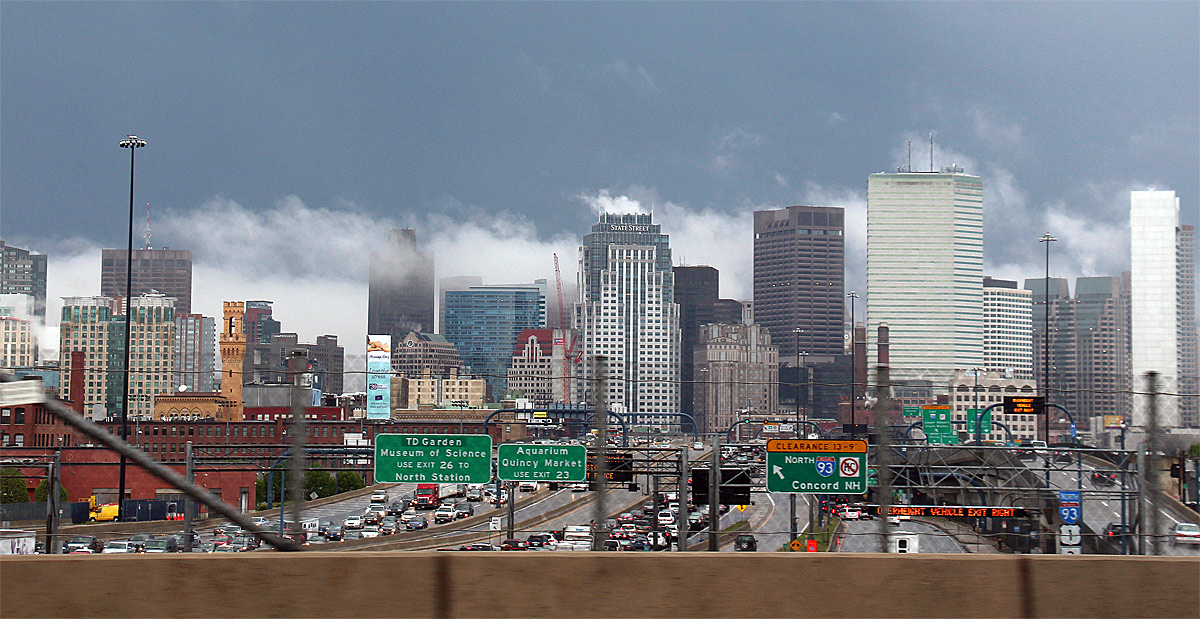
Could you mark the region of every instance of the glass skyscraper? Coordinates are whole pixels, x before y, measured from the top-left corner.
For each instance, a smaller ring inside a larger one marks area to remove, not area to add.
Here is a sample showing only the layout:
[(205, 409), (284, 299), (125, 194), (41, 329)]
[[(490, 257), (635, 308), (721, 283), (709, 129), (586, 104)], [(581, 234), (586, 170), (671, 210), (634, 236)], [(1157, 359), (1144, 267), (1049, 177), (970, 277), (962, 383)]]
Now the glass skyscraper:
[(583, 381), (578, 384), (580, 395), (575, 401), (597, 402), (594, 391), (597, 355), (606, 358), (602, 374), (606, 379), (604, 399), (610, 411), (630, 413), (633, 424), (678, 427), (680, 406), (680, 309), (674, 298), (674, 281), (668, 237), (648, 214), (604, 214), (584, 238), (580, 251), (579, 274), (579, 299), (574, 308), (574, 323), (581, 335)]
[(491, 401), (499, 401), (502, 397), (513, 353), (519, 336), (523, 330), (545, 328), (547, 280), (537, 280), (533, 284), (517, 285), (487, 285), (471, 286), (464, 290), (445, 290), (445, 299), (443, 334), (448, 341), (454, 344), (464, 364), (470, 367), (475, 376), (486, 381)]
[(983, 366), (983, 186), (980, 177), (965, 174), (956, 166), (938, 172), (877, 173), (869, 176), (868, 193), (867, 268), (868, 366), (874, 368), (877, 356), (876, 330), (882, 323), (890, 327), (890, 365), (892, 381), (928, 381), (945, 386), (956, 370)]

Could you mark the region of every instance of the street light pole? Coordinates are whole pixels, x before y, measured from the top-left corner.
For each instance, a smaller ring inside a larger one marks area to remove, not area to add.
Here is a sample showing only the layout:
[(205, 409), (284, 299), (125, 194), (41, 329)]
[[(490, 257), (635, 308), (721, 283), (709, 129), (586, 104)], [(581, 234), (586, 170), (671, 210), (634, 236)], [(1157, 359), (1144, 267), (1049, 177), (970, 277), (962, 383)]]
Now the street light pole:
[[(126, 276), (124, 354), (122, 403), (121, 412), (121, 437), (123, 441), (128, 442), (128, 407), (129, 401), (131, 325), (134, 317), (131, 306), (133, 233), (134, 217), (134, 166), (136, 149), (146, 146), (146, 141), (133, 135), (129, 135), (118, 143), (121, 148), (129, 148), (131, 157), (130, 164), (129, 218), (126, 264), (127, 270)], [(122, 453), (119, 468), (119, 484), (116, 521), (121, 522), (124, 516), (123, 504), (125, 497), (127, 459)]]
[[(1044, 334), (1042, 380), (1041, 389), (1047, 405), (1050, 403), (1049, 376), (1049, 345), (1050, 339), (1049, 308), (1050, 304), (1049, 291), (1049, 257), (1050, 243), (1059, 240), (1047, 232), (1037, 240), (1045, 245), (1045, 267), (1044, 290)], [(1049, 429), (1049, 410), (1047, 406), (1043, 422), (1044, 428), (1044, 438), (1048, 446), (1050, 442)]]
[(800, 354), (799, 336), (804, 330), (799, 328), (795, 328), (791, 331), (795, 334), (796, 347), (795, 345), (797, 375), (795, 387), (795, 407), (796, 429), (797, 435), (799, 438), (799, 423), (801, 419), (800, 412), (799, 380)]
[(851, 307), (850, 317), (851, 319), (851, 357), (850, 404), (850, 422), (852, 429), (855, 423), (856, 393), (856, 332), (855, 301), (859, 296), (855, 291), (851, 291), (846, 295), (850, 299)]

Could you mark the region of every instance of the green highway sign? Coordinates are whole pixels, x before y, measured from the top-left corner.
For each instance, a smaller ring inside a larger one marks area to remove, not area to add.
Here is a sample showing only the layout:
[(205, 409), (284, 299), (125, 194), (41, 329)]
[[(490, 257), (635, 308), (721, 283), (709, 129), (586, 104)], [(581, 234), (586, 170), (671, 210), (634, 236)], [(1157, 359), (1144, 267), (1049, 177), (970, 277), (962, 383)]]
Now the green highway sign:
[(374, 478), (376, 483), (488, 483), (491, 479), (492, 436), (488, 435), (432, 435), (380, 434), (375, 436), (375, 465)]
[(951, 407), (947, 405), (927, 405), (922, 408), (922, 429), (926, 435), (928, 444), (958, 444), (958, 436), (951, 423)]
[(767, 445), (766, 467), (768, 492), (808, 494), (864, 494), (867, 490), (867, 442), (862, 440), (768, 440)]
[(871, 466), (868, 470), (868, 486), (878, 486), (879, 482), (878, 474), (878, 470)]
[(903, 406), (902, 409), (902, 416), (904, 417), (913, 418), (920, 417), (923, 409), (919, 406)]
[(586, 447), (582, 445), (503, 444), (498, 447), (498, 478), (503, 481), (536, 481), (581, 482), (586, 480), (586, 466), (587, 458)]
[[(968, 433), (972, 435), (976, 434), (976, 420), (981, 409), (968, 409), (966, 413), (966, 426)], [(982, 429), (981, 434), (990, 434), (992, 431), (992, 411), (989, 409), (984, 409), (982, 416)]]

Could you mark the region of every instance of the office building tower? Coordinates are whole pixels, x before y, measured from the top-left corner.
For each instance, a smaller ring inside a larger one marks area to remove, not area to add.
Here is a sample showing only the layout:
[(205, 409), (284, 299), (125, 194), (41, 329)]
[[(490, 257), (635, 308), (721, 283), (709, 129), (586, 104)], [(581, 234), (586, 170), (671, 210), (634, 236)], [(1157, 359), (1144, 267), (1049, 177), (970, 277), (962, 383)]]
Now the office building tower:
[[(880, 173), (870, 175), (868, 185), (867, 275), (868, 290), (867, 307), (868, 332), (874, 332), (885, 323), (890, 329), (890, 362), (892, 382), (926, 381), (944, 390), (954, 370), (978, 367), (983, 364), (983, 187), (981, 178), (963, 173), (960, 167), (949, 167), (938, 173)], [(868, 359), (875, 359), (877, 344), (873, 339), (868, 344)]]
[[(695, 415), (693, 411), (695, 375), (693, 353), (697, 343), (701, 326), (714, 323), (714, 314), (719, 294), (719, 271), (711, 266), (674, 266), (673, 270), (675, 282), (675, 299), (679, 306), (681, 334), (680, 397), (682, 412)], [(690, 420), (682, 419), (683, 431), (688, 432), (692, 430)]]
[[(1131, 251), (1132, 387), (1135, 392), (1149, 391), (1146, 372), (1158, 372), (1157, 392), (1182, 393), (1180, 389), (1191, 377), (1183, 379), (1183, 372), (1191, 368), (1195, 355), (1190, 352), (1195, 346), (1195, 320), (1194, 301), (1184, 301), (1181, 297), (1185, 290), (1194, 291), (1194, 230), (1184, 230), (1179, 221), (1179, 200), (1174, 191), (1131, 191)], [(1158, 420), (1161, 427), (1171, 428), (1183, 425), (1183, 413), (1192, 403), (1183, 403), (1179, 397), (1158, 398)], [(1150, 396), (1134, 395), (1132, 424), (1136, 430), (1144, 430), (1149, 423)], [(1190, 251), (1192, 255), (1190, 265), (1182, 266), (1181, 261)], [(1191, 333), (1191, 342), (1181, 341), (1185, 333)], [(1190, 310), (1191, 316), (1184, 316)]]
[(1031, 294), (1033, 305), (1032, 319), (1034, 348), (1032, 356), (1035, 382), (1042, 387), (1049, 401), (1064, 407), (1082, 425), (1091, 417), (1126, 413), (1130, 400), (1127, 393), (1130, 373), (1129, 284), (1127, 276), (1119, 277), (1081, 277), (1076, 280), (1075, 294), (1072, 298), (1067, 280), (1051, 277), (1049, 291), (1049, 368), (1045, 370), (1046, 342), (1046, 286), (1043, 278), (1025, 280), (1025, 287)]
[(412, 331), (421, 332), (432, 332), (434, 328), (434, 261), (432, 255), (417, 249), (416, 231), (412, 229), (391, 229), (385, 246), (371, 254), (369, 270), (368, 334), (391, 334), (394, 340)]
[[(60, 358), (66, 359), (74, 352), (82, 352), (84, 356), (84, 376), (80, 383), (71, 380), (70, 368), (64, 364), (60, 372), (61, 398), (80, 404), (91, 418), (104, 418), (112, 413), (105, 408), (110, 361), (109, 348), (109, 331), (115, 315), (115, 300), (105, 297), (64, 297), (60, 320)], [(113, 370), (119, 370), (123, 365), (123, 357), (114, 361)]]
[[(84, 408), (102, 407), (108, 417), (120, 417), (123, 401), (125, 354), (125, 315), (115, 311), (118, 301), (107, 297), (65, 297), (60, 326), (60, 354), (66, 355), (75, 351), (85, 351), (84, 394), (71, 393), (69, 369), (62, 370), (60, 383), (67, 386), (63, 398), (77, 401), (81, 394)], [(153, 409), (153, 397), (174, 392), (175, 350), (175, 328), (174, 299), (157, 294), (132, 297), (132, 324), (130, 329), (129, 416), (149, 416)]]
[(577, 401), (596, 402), (597, 357), (605, 358), (599, 376), (605, 379), (604, 402), (609, 409), (630, 413), (633, 424), (678, 428), (680, 353), (681, 340), (679, 306), (674, 299), (674, 281), (668, 237), (648, 214), (603, 214), (584, 238), (579, 261), (579, 300), (574, 307), (574, 323), (580, 332), (583, 380), (577, 383), (581, 396)]
[(790, 206), (784, 209), (758, 211), (754, 212), (754, 265), (753, 288), (756, 322), (768, 329), (783, 361), (794, 357), (797, 344), (802, 352), (817, 355), (841, 355), (845, 346), (843, 333), (845, 292), (844, 287), (845, 258), (844, 211), (842, 207), (812, 206)]
[(260, 383), (265, 384), (290, 384), (293, 379), (289, 372), (288, 363), (293, 350), (306, 351), (314, 388), (319, 389), (322, 393), (339, 394), (343, 393), (344, 349), (338, 343), (337, 335), (320, 335), (314, 343), (300, 343), (297, 333), (280, 333), (272, 336), (268, 343), (247, 345), (243, 362), (244, 384)]
[(175, 325), (175, 361), (174, 388), (178, 391), (213, 393), (216, 389), (215, 371), (216, 345), (216, 322), (214, 318), (195, 314), (176, 314)]
[(694, 416), (703, 433), (725, 433), (735, 422), (742, 419), (772, 417), (778, 412), (779, 354), (777, 348), (771, 344), (771, 336), (763, 326), (749, 322), (734, 324), (709, 323), (701, 326), (695, 347), (693, 361), (700, 384), (695, 387)]
[(983, 338), (984, 370), (997, 372), (1002, 376), (1029, 380), (1033, 378), (1033, 355), (1032, 294), (1029, 290), (1019, 289), (1016, 281), (995, 279), (985, 276), (983, 283), (983, 313), (984, 323)]
[(434, 376), (447, 376), (452, 369), (456, 373), (463, 369), (463, 363), (454, 345), (438, 334), (409, 332), (405, 335), (392, 347), (391, 356), (392, 371), (397, 375), (412, 378), (421, 377), (427, 372)]
[(569, 351), (572, 343), (578, 341), (574, 331), (559, 329), (526, 329), (520, 334), (508, 369), (507, 389), (515, 397), (527, 398), (538, 406), (548, 406), (556, 403), (571, 404), (571, 383), (578, 374), (579, 357)]
[(45, 322), (47, 268), (47, 256), (43, 254), (36, 254), (24, 249), (8, 245), (0, 238), (0, 294), (27, 294), (33, 299), (32, 316), (41, 321)]
[[(1037, 384), (1029, 378), (1011, 377), (1007, 371), (990, 371), (978, 373), (966, 370), (956, 370), (948, 383), (949, 397), (953, 420), (962, 423), (953, 425), (958, 431), (966, 431), (968, 427), (975, 429), (974, 423), (982, 417), (982, 413), (971, 413), (972, 410), (986, 409), (990, 406), (1003, 403), (1005, 397), (1030, 397), (1037, 393)], [(989, 412), (992, 422), (990, 429), (986, 422), (978, 431), (979, 438), (984, 441), (1025, 442), (1040, 438), (1042, 430), (1041, 416), (1021, 414), (1006, 415), (1000, 406)], [(972, 432), (967, 436), (967, 441), (975, 441), (976, 433)]]
[(268, 344), (273, 336), (281, 332), (281, 323), (273, 318), (273, 306), (272, 301), (254, 300), (245, 302), (245, 325), (248, 345), (261, 344)]
[[(192, 256), (191, 251), (164, 249), (135, 249), (133, 255), (131, 295), (136, 296), (146, 294), (161, 294), (175, 299), (175, 310), (185, 314), (191, 312), (192, 285)], [(103, 249), (102, 254), (101, 283), (100, 295), (123, 300), (126, 294), (126, 249)]]
[(220, 421), (241, 421), (244, 417), (243, 386), (245, 381), (243, 366), (247, 351), (246, 332), (244, 324), (245, 302), (224, 301), (223, 306), (223, 318), (219, 339), (219, 345), (222, 362), (220, 388), (221, 394), (231, 406), (222, 410)]
[(445, 300), (445, 295), (447, 291), (457, 291), (466, 290), (473, 286), (478, 286), (483, 285), (483, 281), (481, 277), (477, 276), (455, 276), (442, 278), (438, 282), (439, 289), (438, 296), (438, 319), (436, 331), (432, 328), (428, 331), (444, 334), (445, 324), (445, 309), (446, 305)]
[(1179, 230), (1177, 254), (1179, 311), (1177, 319), (1179, 355), (1179, 388), (1181, 394), (1191, 394), (1179, 398), (1181, 425), (1192, 428), (1200, 427), (1200, 365), (1200, 353), (1197, 329), (1196, 296), (1196, 229), (1190, 225), (1182, 225)]
[(445, 291), (445, 321), (442, 332), (446, 340), (454, 344), (464, 364), (469, 365), (475, 376), (486, 381), (490, 401), (498, 401), (502, 399), (514, 347), (521, 332), (527, 329), (540, 329), (545, 327), (547, 282), (543, 279), (524, 285), (485, 285), (471, 286), (466, 290)]
[(37, 342), (31, 324), (31, 320), (10, 315), (0, 315), (0, 368), (12, 370), (19, 369), (30, 370), (35, 364), (37, 348)]

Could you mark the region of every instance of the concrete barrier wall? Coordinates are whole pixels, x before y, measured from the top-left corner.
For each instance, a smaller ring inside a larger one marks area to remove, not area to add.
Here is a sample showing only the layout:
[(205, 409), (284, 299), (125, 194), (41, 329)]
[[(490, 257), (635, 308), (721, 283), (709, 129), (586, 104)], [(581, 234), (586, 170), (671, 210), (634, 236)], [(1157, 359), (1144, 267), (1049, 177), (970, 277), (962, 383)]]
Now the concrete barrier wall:
[(0, 616), (438, 616), (489, 617), (574, 616), (636, 617), (657, 616), (972, 616), (1197, 617), (1200, 613), (1200, 561), (1195, 558), (1022, 556), (644, 553), (396, 553), (392, 552), (217, 555), (15, 557), (0, 559)]

